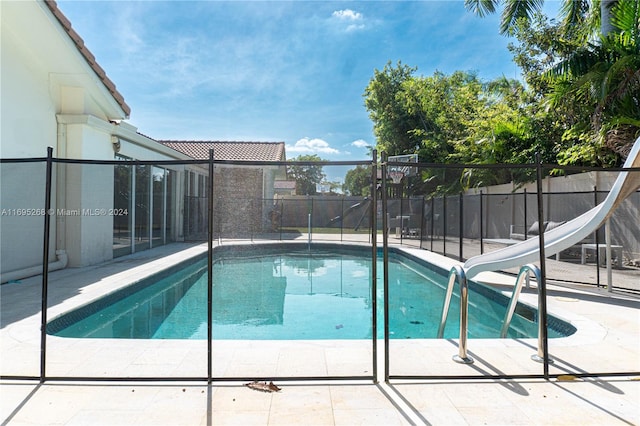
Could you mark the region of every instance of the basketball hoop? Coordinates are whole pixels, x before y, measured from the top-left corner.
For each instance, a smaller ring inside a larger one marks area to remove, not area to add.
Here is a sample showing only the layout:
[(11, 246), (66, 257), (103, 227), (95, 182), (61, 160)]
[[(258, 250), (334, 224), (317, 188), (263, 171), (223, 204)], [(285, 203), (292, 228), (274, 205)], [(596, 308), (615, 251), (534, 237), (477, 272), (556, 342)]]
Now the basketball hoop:
[(394, 184), (400, 184), (405, 173), (399, 170), (393, 170), (388, 172), (389, 177), (391, 178)]

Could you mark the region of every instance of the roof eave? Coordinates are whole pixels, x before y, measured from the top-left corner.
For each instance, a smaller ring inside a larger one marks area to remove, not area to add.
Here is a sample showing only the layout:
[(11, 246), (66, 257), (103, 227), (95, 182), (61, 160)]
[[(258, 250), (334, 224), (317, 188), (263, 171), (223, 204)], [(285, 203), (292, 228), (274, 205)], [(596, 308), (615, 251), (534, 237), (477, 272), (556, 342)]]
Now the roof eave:
[(85, 45), (83, 40), (72, 27), (71, 23), (58, 7), (56, 1), (52, 0), (43, 0), (43, 2), (69, 37), (89, 66), (94, 74), (95, 74), (120, 110), (123, 119), (130, 118), (131, 109), (125, 101), (123, 96), (117, 89), (115, 84), (107, 76), (103, 68), (96, 62), (95, 57)]

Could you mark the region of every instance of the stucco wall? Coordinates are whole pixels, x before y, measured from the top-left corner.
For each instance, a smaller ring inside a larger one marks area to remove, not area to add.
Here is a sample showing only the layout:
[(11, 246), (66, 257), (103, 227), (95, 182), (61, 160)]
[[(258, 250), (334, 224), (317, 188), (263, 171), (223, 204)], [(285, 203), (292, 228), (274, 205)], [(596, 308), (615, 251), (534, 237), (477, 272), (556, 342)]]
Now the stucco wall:
[[(57, 210), (64, 213), (57, 216), (64, 242), (64, 248), (68, 253), (70, 266), (84, 266), (101, 262), (112, 258), (113, 232), (113, 216), (109, 214), (109, 209), (113, 208), (113, 192), (114, 184), (113, 165), (76, 164), (60, 164), (59, 167), (66, 169), (66, 184), (58, 193), (60, 200)], [(66, 154), (67, 158), (92, 159), (113, 159), (113, 151), (109, 133), (86, 124), (66, 124)], [(61, 199), (65, 200), (63, 205)]]
[[(617, 172), (590, 172), (580, 174), (544, 179), (542, 187), (545, 194), (543, 198), (545, 220), (560, 222), (570, 220), (591, 209), (598, 203), (602, 202), (611, 188), (617, 176)], [(535, 183), (516, 189), (511, 185), (503, 185), (474, 189), (466, 194), (479, 194), (480, 189), (486, 197), (483, 200), (483, 211), (485, 223), (484, 238), (509, 238), (510, 225), (523, 225), (531, 226), (537, 219), (537, 200)], [(625, 257), (632, 259), (640, 258), (640, 221), (638, 217), (640, 209), (640, 193), (635, 193), (619, 206), (611, 218), (612, 243), (622, 245)], [(465, 205), (465, 221), (477, 222), (478, 208), (468, 200)], [(466, 230), (465, 234), (473, 239), (478, 237), (478, 225), (473, 229)], [(599, 236), (604, 242), (604, 233), (601, 228)], [(525, 188), (527, 193), (525, 206)], [(597, 197), (593, 188), (597, 189)]]
[(2, 69), (1, 75), (2, 100), (0, 104), (2, 121), (0, 128), (0, 157), (5, 158), (42, 157), (46, 156), (46, 146), (56, 146), (56, 129), (55, 106), (50, 96), (48, 76), (45, 69), (29, 53), (27, 49), (22, 48), (20, 40), (16, 40), (11, 32), (3, 31), (1, 41), (1, 55)]
[[(1, 39), (1, 53), (2, 71), (1, 75), (2, 99), (0, 103), (2, 122), (0, 129), (0, 157), (5, 158), (46, 157), (47, 146), (56, 147), (56, 129), (55, 106), (50, 98), (48, 78), (37, 60), (10, 31), (3, 31)], [(44, 206), (45, 162), (37, 163), (6, 164), (0, 165), (0, 207), (3, 211), (0, 221), (0, 272), (5, 272), (40, 265), (42, 257), (43, 218), (42, 211)], [(54, 260), (54, 246), (48, 255)], [(55, 223), (52, 223), (52, 235), (55, 235)]]
[[(0, 158), (46, 157), (47, 147), (52, 147), (54, 158), (114, 160), (112, 136), (122, 137), (121, 153), (135, 159), (162, 160), (186, 157), (138, 134), (136, 128), (124, 122), (126, 113), (81, 54), (75, 44), (44, 2), (29, 1), (25, 2), (1, 2), (1, 95)], [(56, 249), (67, 250), (70, 266), (83, 266), (111, 259), (113, 250), (113, 217), (108, 214), (113, 205), (114, 178), (112, 165), (83, 165), (58, 163), (53, 165), (52, 204), (55, 214), (51, 222), (51, 243), (49, 257), (54, 262)], [(41, 265), (45, 175), (45, 163), (36, 164), (4, 164), (0, 166), (0, 207), (5, 213), (0, 219), (0, 273)], [(182, 217), (181, 207), (176, 205), (175, 221)], [(181, 186), (177, 186), (175, 204), (179, 203)], [(185, 167), (179, 166), (171, 169), (181, 171)], [(180, 238), (181, 231), (176, 231), (175, 237)]]

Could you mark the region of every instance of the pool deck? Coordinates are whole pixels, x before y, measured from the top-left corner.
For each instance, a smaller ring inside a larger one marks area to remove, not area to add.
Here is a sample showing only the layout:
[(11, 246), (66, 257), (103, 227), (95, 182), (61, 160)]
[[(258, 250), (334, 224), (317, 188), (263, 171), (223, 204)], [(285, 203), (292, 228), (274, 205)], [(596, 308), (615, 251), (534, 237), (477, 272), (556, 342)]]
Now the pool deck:
[[(158, 382), (132, 381), (22, 381), (0, 381), (0, 416), (3, 425), (273, 425), (294, 424), (315, 425), (398, 424), (469, 425), (481, 424), (500, 425), (525, 424), (640, 425), (640, 376), (611, 376), (607, 373), (640, 372), (640, 296), (570, 283), (571, 278), (591, 273), (593, 266), (551, 261), (546, 266), (567, 279), (563, 285), (548, 285), (548, 312), (573, 323), (579, 331), (568, 337), (549, 340), (549, 350), (554, 363), (550, 365), (551, 378), (491, 378), (487, 376), (522, 376), (542, 374), (542, 365), (529, 359), (536, 351), (537, 339), (469, 339), (468, 349), (475, 362), (470, 365), (456, 364), (450, 357), (458, 352), (457, 340), (439, 339), (391, 340), (389, 344), (390, 374), (394, 376), (427, 375), (432, 379), (384, 381), (383, 342), (378, 342), (378, 384), (368, 380), (315, 381), (301, 380), (275, 381), (281, 390), (275, 393), (258, 392), (243, 385), (248, 381), (230, 379), (240, 377), (372, 376), (372, 341), (221, 341), (213, 343), (213, 375), (221, 379), (210, 385), (201, 381)], [(207, 377), (206, 341), (136, 341), (109, 339), (71, 339), (47, 337), (47, 377), (75, 377)], [(66, 269), (49, 273), (49, 319), (176, 262), (206, 251), (205, 245), (172, 244), (91, 267)], [(40, 276), (1, 286), (0, 374), (38, 376), (40, 371)], [(514, 278), (500, 274), (484, 273), (477, 278), (503, 291), (511, 291)], [(421, 250), (405, 246), (407, 251), (448, 269), (455, 261)], [(637, 274), (614, 270), (613, 281), (630, 289), (640, 285)], [(522, 290), (521, 301), (536, 305), (535, 288)], [(587, 373), (599, 373), (598, 377), (571, 377)], [(443, 376), (469, 376), (454, 381)]]

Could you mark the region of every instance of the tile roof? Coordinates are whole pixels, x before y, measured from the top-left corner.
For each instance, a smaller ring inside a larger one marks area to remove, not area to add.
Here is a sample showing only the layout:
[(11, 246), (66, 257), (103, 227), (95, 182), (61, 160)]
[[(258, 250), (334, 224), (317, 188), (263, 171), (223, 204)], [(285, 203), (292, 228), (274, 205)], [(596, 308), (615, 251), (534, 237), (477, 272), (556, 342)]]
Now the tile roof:
[(84, 44), (84, 41), (72, 27), (71, 23), (58, 7), (56, 1), (52, 0), (44, 0), (44, 2), (62, 26), (74, 43), (81, 54), (119, 105), (128, 118), (130, 115), (131, 110), (124, 100), (123, 96), (118, 91), (115, 84), (107, 77), (105, 72), (96, 61), (94, 56)]
[(209, 159), (209, 149), (214, 149), (214, 159), (219, 160), (244, 161), (285, 161), (285, 146), (284, 142), (240, 142), (218, 141), (178, 141), (158, 140), (158, 142), (166, 146), (196, 159)]

